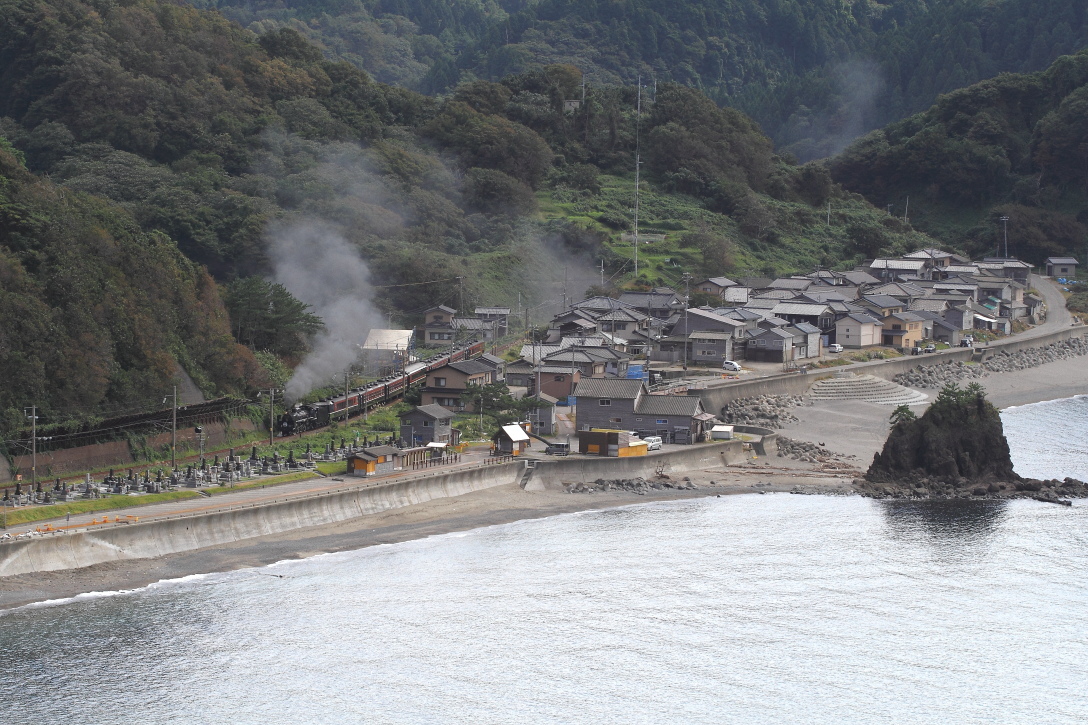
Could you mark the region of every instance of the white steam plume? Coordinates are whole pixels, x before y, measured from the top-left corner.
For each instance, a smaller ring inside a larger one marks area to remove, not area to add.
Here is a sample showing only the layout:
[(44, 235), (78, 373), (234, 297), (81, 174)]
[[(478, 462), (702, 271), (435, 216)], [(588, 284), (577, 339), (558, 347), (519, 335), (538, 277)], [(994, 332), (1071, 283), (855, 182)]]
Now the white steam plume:
[(357, 360), (358, 344), (362, 344), (371, 328), (382, 326), (382, 316), (373, 304), (370, 271), (356, 248), (332, 225), (316, 221), (302, 221), (282, 225), (271, 231), (269, 252), (274, 266), (274, 278), (297, 298), (311, 307), (311, 311), (324, 320), (325, 330), (315, 339), (313, 350), (296, 369), (286, 386), (286, 398), (292, 402), (315, 388), (342, 376), (344, 371)]

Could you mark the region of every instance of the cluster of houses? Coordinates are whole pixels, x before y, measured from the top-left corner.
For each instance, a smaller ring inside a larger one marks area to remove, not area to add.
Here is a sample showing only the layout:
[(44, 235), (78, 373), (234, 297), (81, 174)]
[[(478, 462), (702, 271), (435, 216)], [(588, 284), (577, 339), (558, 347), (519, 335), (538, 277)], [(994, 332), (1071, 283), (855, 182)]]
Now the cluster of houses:
[[(896, 258), (873, 259), (851, 272), (822, 271), (775, 279), (714, 277), (695, 282), (690, 290), (715, 303), (687, 308), (682, 295), (669, 287), (645, 292), (626, 292), (617, 298), (595, 297), (574, 304), (551, 321), (547, 342), (535, 353), (524, 350), (519, 370), (529, 371), (538, 361), (550, 375), (577, 370), (583, 377), (622, 376), (622, 359), (613, 362), (603, 350), (646, 356), (652, 361), (718, 366), (727, 359), (790, 363), (820, 356), (831, 343), (855, 350), (872, 346), (913, 347), (924, 339), (958, 345), (964, 334), (979, 328), (1009, 334), (1014, 321), (1038, 322), (1046, 312), (1042, 298), (1029, 292), (1030, 265), (1017, 259), (989, 258), (977, 261), (937, 249), (924, 249)], [(1076, 259), (1047, 260), (1064, 274), (1074, 275)]]
[[(419, 442), (423, 433), (445, 431), (439, 411), (475, 412), (474, 402), (466, 396), (470, 384), (506, 383), (517, 396), (534, 396), (541, 402), (534, 419), (540, 433), (547, 436), (555, 430), (555, 403), (577, 400), (577, 427), (631, 430), (677, 442), (697, 441), (715, 421), (695, 397), (654, 395), (646, 388), (644, 366), (632, 359), (645, 357), (651, 362), (720, 367), (724, 361), (756, 361), (792, 363), (818, 357), (833, 343), (847, 350), (886, 345), (906, 350), (928, 339), (956, 346), (972, 330), (982, 329), (1008, 334), (1016, 320), (1037, 324), (1046, 313), (1043, 299), (1029, 290), (1030, 265), (1015, 258), (987, 258), (977, 261), (938, 249), (923, 249), (900, 257), (871, 259), (851, 272), (822, 271), (774, 279), (710, 277), (691, 284), (690, 292), (714, 303), (692, 308), (679, 291), (664, 287), (642, 292), (625, 292), (617, 297), (596, 296), (571, 304), (552, 318), (542, 341), (522, 346), (518, 360), (510, 363), (491, 355), (451, 364), (428, 374), (423, 390), (423, 405), (412, 414), (420, 418), (402, 421), (402, 439)], [(474, 337), (490, 341), (509, 331), (510, 308), (476, 307), (474, 316), (461, 316), (452, 308), (440, 306), (427, 311), (422, 331), (424, 346), (435, 347)], [(1075, 277), (1077, 260), (1051, 257), (1045, 265), (1048, 276)]]

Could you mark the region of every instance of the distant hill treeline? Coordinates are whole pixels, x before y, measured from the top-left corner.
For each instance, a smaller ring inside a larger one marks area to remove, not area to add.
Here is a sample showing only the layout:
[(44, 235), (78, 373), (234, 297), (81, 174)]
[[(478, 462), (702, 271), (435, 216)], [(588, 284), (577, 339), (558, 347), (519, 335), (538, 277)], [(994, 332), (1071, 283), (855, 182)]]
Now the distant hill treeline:
[(1088, 244), (1088, 50), (1058, 59), (1045, 71), (1032, 74), (1008, 74), (944, 95), (931, 109), (867, 135), (830, 162), (832, 174), (844, 187), (862, 194), (878, 207), (889, 203), (901, 215), (910, 196), (911, 223), (952, 244), (978, 254), (1004, 252), (1004, 227), (999, 217), (1008, 216), (1009, 252), (1039, 264), (1048, 256), (1083, 255)]
[(939, 95), (1004, 72), (1038, 71), (1060, 56), (1088, 46), (1088, 7), (1064, 0), (890, 0), (882, 3), (821, 0), (752, 0), (748, 2), (679, 0), (192, 0), (202, 7), (213, 7), (260, 33), (287, 24), (310, 37), (334, 57), (346, 59), (385, 81), (429, 93), (446, 92), (465, 79), (497, 79), (561, 62), (582, 68), (591, 83), (612, 85), (669, 81), (698, 88), (717, 102), (739, 108), (753, 116), (780, 147), (805, 159), (829, 156), (859, 134), (929, 107)]

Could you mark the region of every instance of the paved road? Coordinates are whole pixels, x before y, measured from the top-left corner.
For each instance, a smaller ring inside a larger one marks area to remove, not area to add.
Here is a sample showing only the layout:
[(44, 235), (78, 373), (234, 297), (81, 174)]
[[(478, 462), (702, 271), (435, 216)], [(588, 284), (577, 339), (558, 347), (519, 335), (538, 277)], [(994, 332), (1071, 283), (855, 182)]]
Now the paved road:
[(1042, 324), (1018, 336), (1018, 337), (1031, 338), (1059, 330), (1071, 326), (1073, 319), (1072, 315), (1066, 307), (1065, 298), (1056, 282), (1050, 278), (1032, 274), (1029, 283), (1042, 295), (1047, 307), (1047, 320)]

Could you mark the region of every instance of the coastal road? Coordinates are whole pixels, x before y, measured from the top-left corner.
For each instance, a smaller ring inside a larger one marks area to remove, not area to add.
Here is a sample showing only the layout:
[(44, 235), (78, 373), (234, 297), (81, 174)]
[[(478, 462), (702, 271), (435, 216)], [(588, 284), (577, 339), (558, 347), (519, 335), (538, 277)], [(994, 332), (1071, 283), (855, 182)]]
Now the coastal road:
[(1066, 306), (1066, 300), (1057, 282), (1050, 278), (1032, 274), (1029, 281), (1032, 287), (1042, 295), (1047, 307), (1047, 320), (1042, 324), (1021, 334), (1017, 337), (1028, 338), (1038, 336), (1059, 330), (1071, 326), (1073, 319), (1072, 315)]

